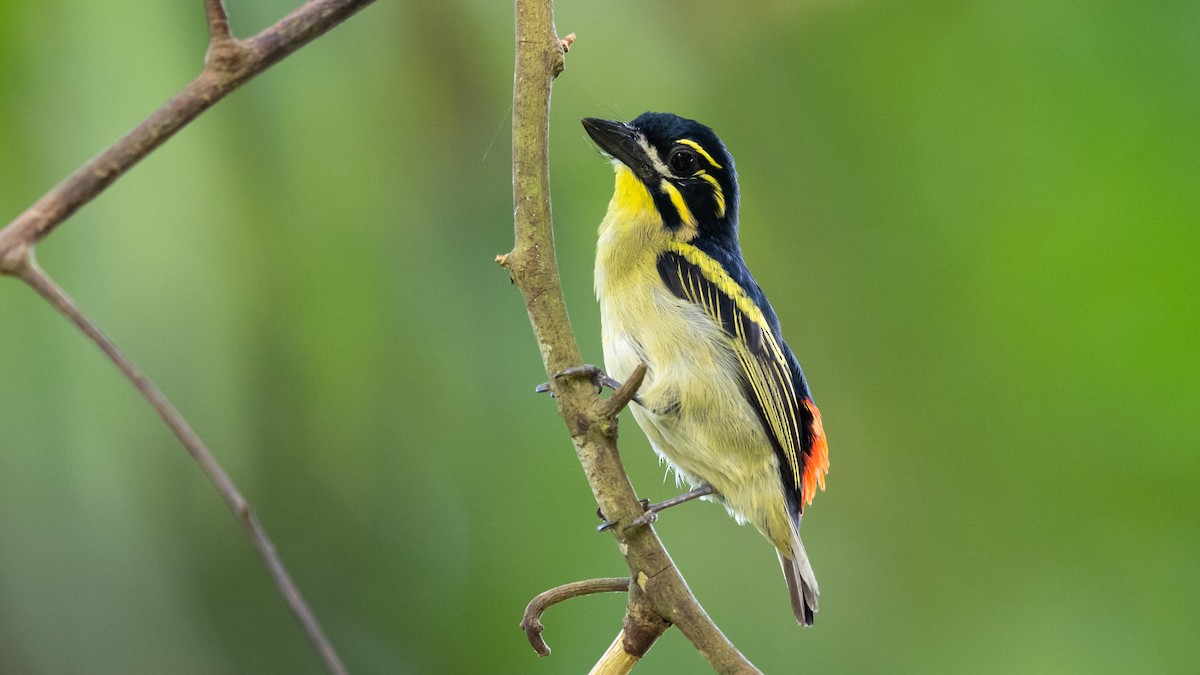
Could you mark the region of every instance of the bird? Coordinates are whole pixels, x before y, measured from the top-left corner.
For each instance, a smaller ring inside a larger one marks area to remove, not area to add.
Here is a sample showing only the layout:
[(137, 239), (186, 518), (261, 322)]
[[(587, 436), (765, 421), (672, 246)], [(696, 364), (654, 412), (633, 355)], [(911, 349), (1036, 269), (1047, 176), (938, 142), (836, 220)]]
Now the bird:
[(581, 119), (586, 132), (615, 167), (615, 190), (598, 230), (594, 283), (601, 315), (604, 368), (610, 381), (624, 381), (643, 363), (647, 371), (630, 411), (659, 457), (674, 470), (677, 480), (723, 504), (738, 523), (750, 523), (775, 546), (789, 591), (792, 610), (799, 624), (810, 627), (818, 610), (819, 587), (799, 533), (802, 516), (818, 487), (823, 491), (829, 466), (828, 447), (822, 421), (799, 363), (782, 336), (778, 317), (744, 262), (738, 238), (739, 189), (733, 158), (714, 131), (701, 123), (669, 113), (647, 112), (627, 123), (597, 118)]

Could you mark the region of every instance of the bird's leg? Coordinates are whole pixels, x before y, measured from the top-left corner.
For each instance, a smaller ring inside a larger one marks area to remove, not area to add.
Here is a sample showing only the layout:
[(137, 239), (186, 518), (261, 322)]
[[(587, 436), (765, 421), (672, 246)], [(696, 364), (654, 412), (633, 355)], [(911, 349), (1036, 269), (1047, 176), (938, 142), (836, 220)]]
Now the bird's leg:
[[(625, 529), (644, 526), (656, 521), (658, 513), (668, 508), (705, 496), (716, 494), (716, 489), (708, 484), (703, 484), (687, 492), (657, 504), (649, 504), (647, 500), (642, 500), (643, 508), (645, 512), (640, 516), (629, 523)], [(615, 522), (606, 520), (597, 530), (604, 531), (614, 526)]]
[[(621, 387), (621, 383), (610, 377), (597, 366), (588, 364), (568, 368), (554, 375), (554, 380), (570, 377), (581, 377), (589, 379), (596, 388), (596, 393), (600, 393), (606, 387), (615, 391)], [(535, 393), (553, 393), (550, 381), (539, 385), (535, 389)], [(635, 394), (632, 400), (642, 404), (640, 398)]]
[(708, 484), (703, 484), (693, 489), (676, 497), (646, 507), (644, 514), (630, 523), (628, 527), (639, 527), (655, 522), (658, 513), (668, 508), (705, 496), (716, 494), (716, 489)]

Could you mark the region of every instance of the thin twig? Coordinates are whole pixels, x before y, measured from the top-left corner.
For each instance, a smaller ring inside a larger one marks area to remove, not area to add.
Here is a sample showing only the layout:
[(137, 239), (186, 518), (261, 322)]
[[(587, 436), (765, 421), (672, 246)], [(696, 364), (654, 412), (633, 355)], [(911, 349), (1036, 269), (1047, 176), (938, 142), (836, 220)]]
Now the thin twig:
[(643, 362), (639, 362), (632, 373), (607, 401), (603, 413), (612, 418), (616, 417), (629, 403), (635, 399), (647, 373), (647, 365)]
[(527, 606), (520, 626), (524, 630), (533, 649), (543, 658), (552, 652), (541, 635), (544, 628), (540, 620), (543, 613), (551, 606), (572, 598), (601, 593), (625, 592), (629, 589), (630, 579), (623, 577), (618, 578), (601, 578), (568, 583), (546, 591), (533, 598)]
[[(0, 263), (12, 255), (15, 250), (36, 244), (79, 208), (93, 199), (133, 166), (211, 106), (250, 79), (368, 5), (375, 0), (311, 0), (248, 40), (231, 42), (236, 47), (220, 59), (209, 59), (205, 71), (125, 136), (66, 178), (0, 231)], [(7, 272), (6, 268), (0, 264), (0, 272)]]
[(232, 40), (227, 13), (223, 5), (223, 0), (204, 0), (205, 4), (210, 37), (210, 43)]
[(156, 411), (208, 477), (248, 534), (279, 589), (321, 656), (329, 672), (338, 675), (346, 674), (344, 666), (294, 582), (250, 505), (220, 464), (185, 419), (160, 390), (115, 344), (38, 265), (31, 255), (17, 276), (79, 328), (122, 372)]
[(340, 675), (346, 670), (293, 581), (252, 509), (221, 467), (181, 415), (162, 394), (73, 303), (36, 264), (33, 247), (82, 206), (91, 201), (148, 154), (233, 90), (366, 6), (374, 0), (311, 0), (248, 40), (233, 40), (221, 0), (204, 0), (211, 39), (203, 73), (120, 140), (78, 169), (0, 231), (0, 274), (18, 276), (67, 317), (103, 350), (157, 411), (213, 483), (246, 530), (280, 590), (331, 674)]

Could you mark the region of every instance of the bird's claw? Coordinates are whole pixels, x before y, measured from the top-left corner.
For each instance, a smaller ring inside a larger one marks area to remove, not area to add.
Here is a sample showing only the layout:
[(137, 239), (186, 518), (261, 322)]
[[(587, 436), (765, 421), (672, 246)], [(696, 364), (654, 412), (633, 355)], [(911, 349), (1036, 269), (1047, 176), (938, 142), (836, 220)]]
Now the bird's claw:
[(668, 508), (705, 496), (717, 494), (715, 488), (707, 484), (702, 484), (688, 492), (656, 504), (651, 504), (646, 500), (642, 500), (643, 507), (645, 512), (640, 516), (629, 523), (624, 529), (646, 526), (656, 522), (659, 513)]
[[(625, 529), (641, 526), (655, 522), (657, 518), (657, 512), (652, 509), (653, 507), (648, 499), (641, 499), (639, 501), (643, 509), (644, 513), (629, 524)], [(603, 532), (608, 530), (618, 524), (618, 521), (607, 520), (599, 507), (597, 510), (597, 516), (605, 521), (597, 528), (597, 532)]]
[(620, 387), (620, 383), (607, 375), (597, 366), (590, 364), (586, 364), (578, 366), (570, 367), (556, 374), (554, 379), (560, 379), (568, 377), (579, 377), (589, 379), (596, 388), (596, 393), (601, 393), (605, 387), (615, 390)]
[[(555, 380), (571, 377), (580, 377), (589, 379), (595, 388), (597, 394), (601, 393), (605, 387), (615, 391), (621, 387), (621, 383), (610, 377), (597, 366), (590, 364), (585, 364), (568, 368), (554, 375)], [(535, 393), (549, 393), (554, 396), (551, 382), (546, 382), (535, 387)], [(634, 400), (640, 402), (635, 395)]]

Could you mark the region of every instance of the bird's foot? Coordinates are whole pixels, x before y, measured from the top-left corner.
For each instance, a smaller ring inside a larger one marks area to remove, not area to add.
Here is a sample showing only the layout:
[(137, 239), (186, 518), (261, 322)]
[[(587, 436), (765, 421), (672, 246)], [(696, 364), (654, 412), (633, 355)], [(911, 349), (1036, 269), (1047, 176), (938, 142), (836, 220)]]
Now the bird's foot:
[[(619, 523), (616, 521), (608, 520), (604, 515), (601, 509), (598, 508), (596, 512), (597, 516), (603, 521), (601, 525), (597, 527), (597, 532), (603, 532), (613, 527)], [(641, 499), (640, 502), (644, 511), (652, 507), (648, 499)]]
[[(621, 388), (621, 383), (610, 377), (597, 366), (588, 364), (568, 368), (554, 375), (554, 380), (573, 377), (588, 378), (596, 389), (596, 394), (601, 393), (605, 387), (615, 391)], [(535, 389), (535, 393), (549, 393), (554, 396), (550, 381), (539, 385)], [(641, 400), (634, 394), (633, 400), (641, 404)]]
[[(702, 484), (688, 492), (656, 504), (650, 504), (648, 500), (641, 500), (644, 512), (642, 515), (632, 521), (624, 529), (646, 526), (656, 522), (659, 513), (668, 508), (694, 500), (701, 497), (716, 494), (716, 489), (709, 484)], [(611, 528), (618, 523), (606, 519), (603, 524), (599, 526), (598, 531), (604, 531)], [(598, 511), (598, 515), (603, 518), (602, 514)]]

